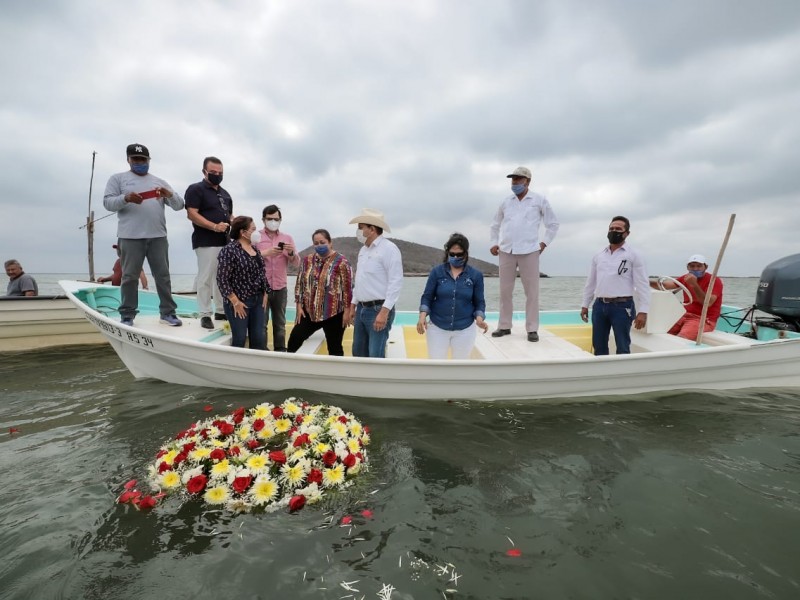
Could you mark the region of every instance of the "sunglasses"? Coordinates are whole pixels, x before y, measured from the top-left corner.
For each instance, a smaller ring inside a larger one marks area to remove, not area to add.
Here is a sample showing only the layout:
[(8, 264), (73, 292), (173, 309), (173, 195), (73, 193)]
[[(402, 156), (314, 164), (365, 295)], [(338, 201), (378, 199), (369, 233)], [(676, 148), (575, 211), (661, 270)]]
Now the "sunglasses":
[(464, 257), (466, 253), (462, 252), (450, 252), (448, 253), (449, 257), (460, 258)]

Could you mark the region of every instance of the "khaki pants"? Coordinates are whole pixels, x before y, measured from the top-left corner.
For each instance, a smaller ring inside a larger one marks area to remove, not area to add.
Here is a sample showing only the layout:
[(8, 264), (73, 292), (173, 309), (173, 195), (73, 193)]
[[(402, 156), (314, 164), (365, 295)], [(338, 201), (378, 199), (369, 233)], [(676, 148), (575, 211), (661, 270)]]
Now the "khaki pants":
[(539, 262), (540, 252), (536, 251), (528, 254), (511, 254), (500, 251), (499, 258), (500, 302), (500, 312), (498, 329), (511, 329), (512, 325), (513, 305), (513, 291), (518, 268), (526, 298), (526, 332), (538, 331), (539, 325)]

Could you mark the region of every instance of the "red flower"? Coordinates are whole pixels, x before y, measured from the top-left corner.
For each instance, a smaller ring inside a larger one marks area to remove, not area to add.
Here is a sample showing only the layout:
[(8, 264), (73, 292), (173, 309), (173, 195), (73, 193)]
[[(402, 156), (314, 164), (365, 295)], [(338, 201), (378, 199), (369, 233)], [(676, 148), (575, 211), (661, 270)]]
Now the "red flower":
[(520, 557), (522, 554), (521, 550), (517, 548), (512, 548), (506, 551), (506, 555), (510, 557)]
[(246, 443), (249, 449), (253, 450), (259, 447), (260, 444), (258, 440), (254, 439), (249, 439)]
[(297, 431), (297, 427), (295, 427), (293, 426), (287, 433), (290, 437)]
[(262, 430), (264, 428), (265, 424), (264, 420), (262, 419), (256, 419), (253, 423), (252, 428), (253, 426), (253, 430), (257, 432)]
[(156, 499), (152, 496), (148, 495), (141, 498), (135, 505), (141, 510), (150, 510), (156, 506)]
[(156, 458), (160, 458), (166, 454), (167, 454), (167, 451), (162, 449), (157, 453)]
[(329, 467), (333, 466), (336, 463), (337, 457), (336, 453), (332, 449), (323, 454), (322, 459), (325, 465)]
[(295, 423), (298, 425), (302, 424), (304, 420), (304, 416), (302, 415), (298, 415), (295, 419)]
[(9, 435), (11, 435), (15, 433), (19, 433), (20, 431), (18, 428), (14, 427), (10, 427), (9, 430)]
[(350, 516), (344, 516), (341, 521), (342, 524), (345, 525), (350, 524), (352, 521), (352, 517)]
[(305, 433), (297, 437), (293, 443), (293, 447), (298, 447), (304, 444), (306, 444), (310, 442), (309, 434)]
[(306, 498), (302, 495), (296, 495), (291, 498), (289, 502), (289, 508), (290, 512), (296, 511), (302, 508), (305, 504)]
[(124, 489), (129, 490), (134, 489), (136, 485), (137, 481), (137, 480), (134, 479), (129, 481), (124, 485)]
[(245, 410), (244, 407), (240, 407), (234, 411), (233, 416), (234, 423), (238, 424), (241, 423), (244, 417)]
[(209, 455), (212, 460), (219, 461), (223, 460), (226, 456), (225, 451), (221, 448), (215, 448)]
[(367, 509), (366, 509), (361, 512), (361, 514), (362, 516), (369, 519), (373, 517), (373, 513), (371, 510)]
[(139, 500), (137, 499), (141, 496), (141, 492), (133, 490), (128, 490), (122, 494), (118, 499), (118, 503), (135, 503), (134, 500)]
[(278, 419), (282, 416), (284, 411), (281, 407), (274, 407), (271, 412), (272, 416), (276, 419)]
[(247, 476), (245, 477), (236, 477), (232, 483), (232, 487), (234, 491), (240, 494), (244, 493), (250, 486), (252, 482), (253, 478), (252, 476)]
[(182, 452), (187, 454), (193, 450), (194, 450), (196, 446), (196, 442), (190, 442), (185, 444), (184, 444), (182, 448)]
[(163, 461), (159, 464), (158, 471), (160, 474), (170, 470), (172, 469), (170, 465)]
[(338, 417), (338, 421), (345, 424), (348, 422), (348, 418), (346, 416), (342, 415), (343, 416)]
[(199, 436), (203, 439), (207, 439), (208, 435), (208, 430), (206, 427), (199, 432)]
[(234, 428), (233, 424), (223, 421), (218, 426), (219, 431), (223, 435), (229, 435), (233, 433), (235, 428)]
[(191, 478), (187, 483), (186, 486), (187, 491), (192, 494), (198, 493), (204, 490), (207, 483), (207, 475), (201, 474)]
[(213, 410), (213, 406), (209, 404), (210, 405), (205, 405), (203, 409), (205, 412), (209, 412)]
[(286, 463), (286, 454), (282, 451), (271, 451), (269, 454), (269, 458), (274, 462), (281, 464)]
[(230, 455), (235, 456), (239, 456), (241, 451), (240, 447), (236, 446), (234, 446), (230, 448), (229, 453)]
[(342, 461), (345, 466), (345, 467), (349, 468), (355, 465), (356, 463), (356, 457), (352, 454), (348, 454), (344, 459), (343, 461)]
[(173, 462), (173, 466), (177, 466), (178, 465), (182, 462), (186, 460), (187, 456), (188, 455), (184, 452), (179, 452), (175, 457)]
[(321, 484), (323, 479), (323, 475), (321, 470), (314, 468), (312, 468), (307, 476), (307, 480), (309, 484), (314, 483)]
[(363, 429), (364, 432), (368, 434), (370, 433), (370, 428), (368, 426), (364, 426)]

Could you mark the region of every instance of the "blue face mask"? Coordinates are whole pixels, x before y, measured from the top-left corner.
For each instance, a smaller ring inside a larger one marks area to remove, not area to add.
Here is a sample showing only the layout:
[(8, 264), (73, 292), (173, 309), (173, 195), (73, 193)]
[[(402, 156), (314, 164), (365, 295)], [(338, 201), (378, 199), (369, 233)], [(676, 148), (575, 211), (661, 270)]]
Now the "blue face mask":
[(315, 250), (318, 255), (323, 256), (327, 254), (328, 252), (328, 246), (326, 245), (317, 245), (316, 247), (315, 245)]
[(135, 163), (131, 165), (131, 170), (135, 173), (139, 175), (146, 175), (149, 170), (149, 163)]
[(701, 279), (703, 276), (705, 272), (706, 271), (703, 271), (689, 270), (689, 273), (693, 275), (698, 279)]
[(521, 194), (526, 188), (526, 184), (517, 184), (511, 186), (512, 192), (517, 195)]
[(449, 257), (448, 261), (450, 265), (457, 268), (462, 267), (465, 265), (466, 259), (462, 257), (461, 258), (457, 257)]

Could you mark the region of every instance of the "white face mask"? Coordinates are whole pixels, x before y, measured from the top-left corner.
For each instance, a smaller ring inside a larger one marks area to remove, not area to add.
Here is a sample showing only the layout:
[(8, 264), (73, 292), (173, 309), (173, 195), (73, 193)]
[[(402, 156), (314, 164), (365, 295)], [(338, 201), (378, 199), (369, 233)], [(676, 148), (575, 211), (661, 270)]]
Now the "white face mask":
[(366, 243), (367, 239), (362, 230), (358, 229), (356, 233), (356, 237), (359, 243), (364, 244)]
[(278, 230), (280, 225), (280, 221), (269, 220), (265, 220), (265, 225), (266, 227), (269, 231), (274, 232)]
[(259, 231), (255, 230), (250, 235), (250, 241), (252, 245), (253, 245), (257, 244), (261, 242), (261, 235)]

